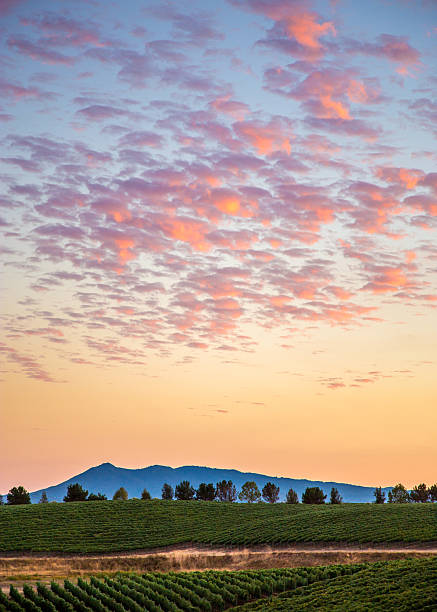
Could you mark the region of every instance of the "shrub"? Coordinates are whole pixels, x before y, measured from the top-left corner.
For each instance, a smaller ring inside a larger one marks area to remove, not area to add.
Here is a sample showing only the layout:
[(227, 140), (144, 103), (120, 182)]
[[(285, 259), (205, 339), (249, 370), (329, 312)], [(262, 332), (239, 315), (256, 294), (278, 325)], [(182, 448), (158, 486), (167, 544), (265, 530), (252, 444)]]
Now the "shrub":
[(290, 488), (287, 494), (286, 499), (286, 503), (291, 504), (298, 504), (299, 502), (298, 496), (296, 492), (291, 488)]
[(170, 484), (166, 483), (165, 482), (162, 488), (162, 499), (168, 500), (172, 500), (174, 495), (174, 493), (173, 489)]
[(113, 500), (124, 500), (124, 501), (128, 499), (128, 494), (125, 488), (123, 487), (121, 487), (114, 493)]
[(31, 504), (30, 495), (26, 489), (22, 486), (20, 486), (11, 488), (7, 495), (7, 504), (11, 505)]
[(323, 492), (319, 487), (307, 487), (305, 491), (302, 496), (302, 503), (309, 504), (324, 504), (327, 496)]
[(62, 501), (66, 502), (70, 502), (85, 501), (88, 495), (88, 491), (83, 489), (79, 483), (78, 483), (68, 485), (67, 490), (67, 494)]
[(191, 486), (189, 481), (185, 480), (178, 484), (175, 489), (175, 495), (176, 499), (181, 500), (190, 500), (194, 498), (195, 493), (195, 489)]

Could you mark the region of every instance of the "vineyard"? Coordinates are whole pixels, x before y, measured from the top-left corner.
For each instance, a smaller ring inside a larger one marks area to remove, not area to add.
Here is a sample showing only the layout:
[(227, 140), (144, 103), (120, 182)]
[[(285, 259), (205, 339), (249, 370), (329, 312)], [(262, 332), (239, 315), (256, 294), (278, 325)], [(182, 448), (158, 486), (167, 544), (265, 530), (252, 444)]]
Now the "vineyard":
[(277, 596), (232, 608), (233, 612), (277, 611), (290, 612), (329, 612), (336, 611), (361, 612), (373, 610), (384, 610), (384, 612), (435, 612), (437, 608), (437, 557), (432, 559), (417, 561), (399, 561), (384, 563), (364, 564), (359, 571), (355, 571), (351, 574), (340, 574), (328, 580), (318, 580)]
[(437, 558), (422, 560), (413, 560), (354, 565), (340, 565), (327, 567), (269, 570), (226, 572), (213, 571), (163, 574), (151, 573), (141, 575), (131, 574), (100, 578), (78, 579), (77, 584), (66, 579), (63, 586), (53, 581), (49, 587), (39, 583), (35, 589), (25, 584), (22, 592), (11, 585), (9, 596), (0, 592), (0, 610), (16, 610), (81, 612), (96, 611), (171, 612), (186, 611), (211, 612), (228, 609), (239, 610), (363, 610), (367, 609), (394, 610), (433, 610), (437, 601)]
[(188, 501), (130, 500), (117, 502), (80, 502), (68, 504), (47, 504), (12, 506), (0, 506), (0, 551), (68, 552), (89, 553), (127, 551), (193, 543), (218, 546), (223, 545), (241, 545), (302, 543), (315, 542), (383, 543), (398, 542), (437, 542), (437, 504), (344, 504), (340, 505), (246, 504)]

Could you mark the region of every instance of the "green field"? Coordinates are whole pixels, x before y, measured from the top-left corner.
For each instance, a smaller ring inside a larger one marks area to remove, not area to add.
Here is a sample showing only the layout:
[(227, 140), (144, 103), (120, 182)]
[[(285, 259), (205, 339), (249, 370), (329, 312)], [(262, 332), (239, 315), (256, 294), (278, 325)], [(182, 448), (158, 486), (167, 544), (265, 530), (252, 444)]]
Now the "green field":
[(270, 611), (295, 612), (341, 612), (362, 612), (371, 610), (388, 612), (437, 611), (437, 557), (425, 560), (414, 560), (364, 564), (360, 570), (351, 574), (340, 575), (334, 578), (314, 582), (307, 586), (303, 586), (277, 596), (232, 608), (234, 612)]
[(189, 611), (208, 612), (231, 609), (236, 611), (263, 610), (303, 611), (307, 610), (352, 611), (378, 610), (403, 612), (435, 610), (437, 603), (437, 558), (430, 559), (383, 562), (379, 563), (306, 568), (227, 572), (219, 571), (168, 573), (127, 574), (101, 578), (78, 579), (77, 583), (66, 580), (63, 585), (53, 581), (50, 587), (40, 584), (35, 588), (25, 585), (22, 593), (11, 587), (9, 596), (0, 594), (0, 610), (21, 610), (80, 612), (112, 610), (118, 612), (132, 611), (169, 612)]
[(65, 504), (42, 504), (0, 507), (0, 551), (71, 552), (89, 553), (94, 552), (111, 552), (154, 548), (189, 543), (216, 545), (241, 545), (331, 542), (366, 543), (413, 542), (437, 542), (437, 504), (345, 504), (341, 505), (235, 504), (212, 502), (154, 500), (150, 501), (131, 500), (115, 502), (111, 501), (83, 502)]

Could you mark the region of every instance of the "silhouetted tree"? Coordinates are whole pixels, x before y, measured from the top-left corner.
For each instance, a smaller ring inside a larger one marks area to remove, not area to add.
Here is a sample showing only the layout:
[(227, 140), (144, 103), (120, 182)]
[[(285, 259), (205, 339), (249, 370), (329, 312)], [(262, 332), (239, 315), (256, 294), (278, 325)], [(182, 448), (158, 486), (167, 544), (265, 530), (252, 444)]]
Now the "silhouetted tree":
[(166, 483), (165, 482), (162, 488), (162, 499), (167, 500), (172, 500), (174, 495), (174, 493), (173, 489), (170, 484)]
[(392, 488), (388, 493), (388, 503), (408, 503), (410, 500), (410, 496), (408, 492), (404, 486), (400, 483)]
[(22, 486), (20, 486), (11, 488), (7, 495), (7, 504), (11, 505), (15, 505), (30, 504), (31, 502), (30, 496), (26, 489)]
[(42, 504), (43, 503), (48, 503), (48, 499), (47, 496), (46, 491), (43, 491), (41, 495), (41, 497), (38, 503)]
[(375, 497), (375, 504), (381, 504), (385, 503), (385, 492), (383, 492), (381, 487), (376, 487), (373, 493)]
[(67, 486), (67, 495), (63, 499), (64, 502), (70, 502), (85, 501), (88, 495), (88, 491), (83, 489), (79, 483), (74, 483)]
[(341, 504), (343, 501), (342, 497), (339, 492), (338, 489), (333, 487), (331, 490), (330, 499), (330, 504)]
[(1, 494), (0, 497), (0, 505), (3, 505), (4, 504), (3, 500), (3, 496)]
[(257, 485), (254, 481), (248, 481), (243, 484), (241, 491), (238, 496), (241, 501), (245, 501), (249, 503), (252, 503), (260, 500), (261, 495)]
[(235, 486), (231, 480), (227, 481), (223, 480), (216, 484), (216, 496), (219, 501), (226, 502), (235, 502), (237, 498), (237, 492)]
[(216, 494), (216, 489), (212, 483), (207, 484), (205, 483), (201, 483), (198, 488), (196, 492), (196, 499), (206, 501), (214, 501)]
[(429, 491), (425, 483), (421, 483), (413, 488), (410, 492), (410, 497), (413, 502), (420, 503), (426, 503), (429, 499)]
[(178, 484), (175, 488), (175, 495), (176, 499), (181, 500), (193, 500), (196, 490), (191, 486), (189, 481), (185, 480)]
[(265, 501), (269, 503), (274, 503), (278, 501), (280, 488), (273, 483), (269, 482), (267, 483), (266, 483), (262, 490), (262, 496)]
[(121, 500), (126, 501), (128, 498), (128, 494), (125, 488), (123, 487), (121, 487), (114, 493), (113, 500)]
[(144, 500), (151, 500), (151, 496), (148, 490), (147, 489), (143, 489), (141, 496), (141, 499)]
[(290, 488), (287, 494), (286, 499), (286, 503), (291, 504), (298, 504), (299, 502), (298, 496), (296, 492), (291, 488)]
[(99, 493), (96, 494), (92, 493), (89, 494), (86, 501), (103, 501), (107, 500), (107, 496), (106, 495), (99, 492)]
[(436, 502), (437, 500), (437, 483), (435, 484), (433, 484), (429, 489), (430, 501), (432, 502)]
[(327, 496), (319, 487), (307, 487), (305, 491), (302, 496), (302, 503), (309, 504), (324, 504)]

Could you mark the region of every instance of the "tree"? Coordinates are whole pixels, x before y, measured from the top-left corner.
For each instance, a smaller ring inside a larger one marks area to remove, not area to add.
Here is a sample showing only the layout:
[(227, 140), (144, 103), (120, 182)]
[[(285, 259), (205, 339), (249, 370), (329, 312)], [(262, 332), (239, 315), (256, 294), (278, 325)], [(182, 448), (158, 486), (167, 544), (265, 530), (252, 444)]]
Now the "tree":
[(400, 483), (396, 484), (388, 493), (388, 503), (408, 503), (410, 500), (410, 496), (408, 492), (404, 486)]
[(43, 503), (48, 503), (48, 499), (47, 496), (46, 491), (43, 491), (41, 495), (41, 497), (38, 503), (42, 504)]
[(338, 489), (333, 487), (331, 490), (330, 499), (330, 504), (334, 505), (335, 504), (341, 504), (343, 501), (342, 497), (339, 493)]
[(3, 505), (4, 501), (3, 503), (3, 497), (4, 496), (0, 495), (0, 505)]
[(26, 489), (22, 486), (21, 486), (11, 488), (7, 495), (7, 504), (12, 505), (31, 504), (30, 496)]
[(376, 487), (373, 493), (375, 497), (375, 504), (381, 504), (385, 503), (385, 492), (383, 492), (381, 487)]
[(269, 503), (274, 503), (278, 501), (280, 488), (273, 483), (269, 482), (267, 483), (266, 483), (262, 490), (262, 496), (265, 501)]
[(430, 501), (432, 502), (436, 502), (437, 500), (437, 483), (435, 484), (433, 484), (429, 489)]
[(144, 488), (141, 495), (141, 499), (144, 500), (151, 500), (151, 496), (148, 490)]
[(238, 496), (241, 501), (245, 501), (249, 503), (252, 503), (260, 500), (261, 495), (257, 485), (254, 481), (248, 481), (243, 484), (241, 491)]
[(121, 487), (114, 493), (113, 500), (121, 500), (126, 501), (128, 498), (128, 494), (125, 488), (123, 487)]
[(223, 481), (216, 483), (216, 496), (220, 502), (235, 502), (237, 498), (237, 494), (236, 487), (230, 479), (229, 481), (223, 480)]
[(298, 504), (299, 502), (298, 496), (296, 492), (291, 488), (290, 488), (287, 494), (286, 499), (286, 503), (291, 504)]
[(410, 492), (410, 497), (413, 502), (420, 503), (426, 503), (429, 499), (429, 491), (425, 483), (421, 483), (413, 488)]
[(201, 483), (198, 488), (196, 492), (196, 499), (204, 501), (214, 501), (216, 494), (216, 489), (212, 483), (207, 484), (205, 483)]
[(173, 489), (170, 484), (166, 483), (165, 482), (162, 488), (162, 499), (167, 500), (172, 500), (174, 495), (174, 493)]
[(319, 487), (307, 487), (305, 491), (302, 495), (302, 503), (309, 504), (324, 504), (327, 496)]
[(178, 484), (175, 489), (175, 495), (176, 499), (181, 500), (193, 500), (196, 490), (191, 486), (189, 481), (185, 480)]
[(79, 483), (75, 483), (68, 485), (67, 490), (67, 495), (63, 499), (64, 502), (71, 502), (86, 501), (87, 496), (89, 491), (83, 489)]
[(107, 499), (106, 495), (99, 492), (99, 493), (96, 494), (92, 493), (89, 494), (86, 501), (102, 501), (107, 500)]

